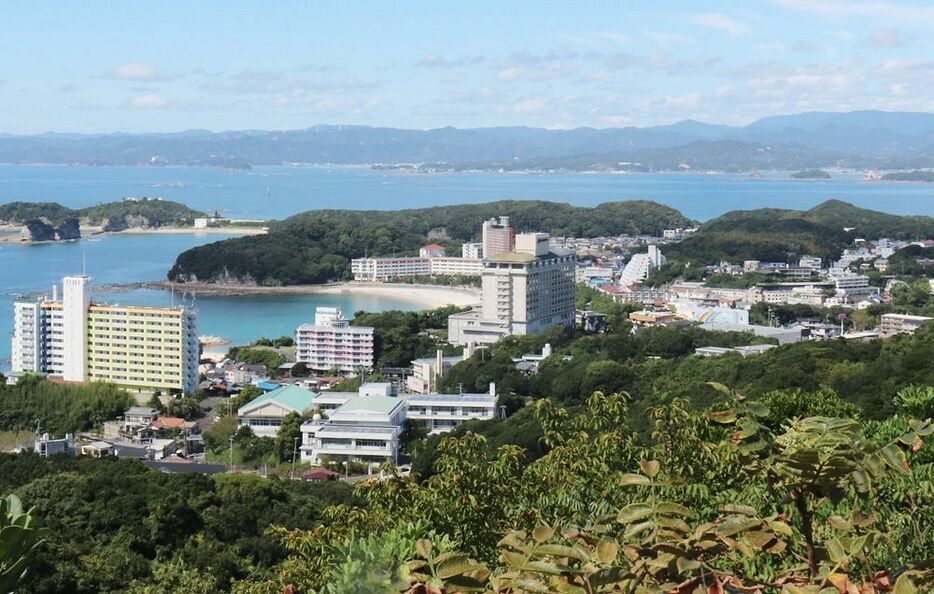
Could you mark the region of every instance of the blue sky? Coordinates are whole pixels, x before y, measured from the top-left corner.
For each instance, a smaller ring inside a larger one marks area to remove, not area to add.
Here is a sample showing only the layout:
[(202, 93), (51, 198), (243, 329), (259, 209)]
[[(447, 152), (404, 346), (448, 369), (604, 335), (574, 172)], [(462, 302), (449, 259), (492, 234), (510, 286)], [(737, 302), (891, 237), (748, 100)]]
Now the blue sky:
[(350, 1), (338, 2), (191, 2), (18, 2), (0, 1), (0, 132), (29, 133), (49, 131), (78, 132), (279, 129), (303, 128), (323, 122), (416, 128), (521, 125), (548, 127), (655, 125), (691, 118), (714, 123), (744, 124), (762, 116), (813, 110), (876, 109), (930, 111), (934, 98), (934, 2), (882, 0), (791, 0), (616, 2), (489, 1), (453, 2)]

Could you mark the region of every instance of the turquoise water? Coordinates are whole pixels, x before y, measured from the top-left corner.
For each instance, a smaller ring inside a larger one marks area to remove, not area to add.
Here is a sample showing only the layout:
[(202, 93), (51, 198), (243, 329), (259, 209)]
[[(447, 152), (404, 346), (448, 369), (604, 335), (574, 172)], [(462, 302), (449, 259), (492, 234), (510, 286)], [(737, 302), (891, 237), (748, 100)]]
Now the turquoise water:
[[(600, 174), (456, 174), (418, 175), (377, 172), (362, 168), (260, 167), (248, 172), (228, 172), (205, 168), (95, 168), (40, 166), (0, 166), (0, 203), (16, 200), (55, 201), (75, 208), (131, 196), (162, 196), (201, 210), (220, 210), (228, 216), (246, 218), (282, 218), (305, 210), (324, 208), (395, 209), (507, 199), (547, 199), (588, 206), (611, 200), (650, 199), (675, 207), (691, 218), (704, 221), (730, 210), (766, 207), (807, 208), (833, 197), (864, 207), (895, 213), (934, 215), (934, 186), (864, 182), (856, 174), (829, 180), (793, 180), (775, 173), (756, 180), (743, 175), (663, 174), (604, 175)], [(16, 294), (46, 291), (66, 274), (80, 273), (85, 256), (88, 271), (99, 285), (164, 279), (177, 254), (191, 247), (222, 239), (217, 235), (138, 235), (110, 237), (63, 244), (27, 246), (0, 244), (0, 363), (9, 356), (13, 300)], [(266, 297), (206, 297), (198, 300), (200, 332), (228, 337), (236, 341), (288, 334), (300, 323), (310, 320), (317, 304), (339, 305), (346, 310), (415, 309), (411, 304), (387, 299), (309, 295)], [(128, 303), (167, 304), (173, 297), (166, 292), (141, 290), (97, 297)]]
[(507, 199), (549, 199), (587, 206), (611, 200), (650, 199), (675, 207), (691, 218), (704, 221), (730, 210), (766, 207), (807, 208), (834, 197), (862, 206), (899, 214), (934, 214), (934, 186), (863, 182), (858, 175), (839, 176), (832, 180), (790, 180), (786, 175), (770, 174), (756, 180), (743, 175), (663, 174), (556, 174), (536, 175), (514, 174), (454, 174), (418, 175), (377, 172), (363, 168), (259, 167), (249, 172), (228, 172), (205, 168), (81, 168), (46, 166), (0, 166), (0, 203), (15, 200), (52, 200), (76, 207), (119, 199), (125, 196), (162, 196), (202, 210), (225, 209), (228, 216), (251, 218), (282, 218), (305, 210), (324, 208), (395, 209)]
[[(19, 295), (50, 291), (53, 283), (60, 283), (64, 275), (81, 273), (85, 260), (87, 273), (93, 277), (95, 285), (141, 282), (162, 279), (178, 253), (195, 246), (223, 239), (220, 235), (120, 235), (68, 243), (31, 245), (0, 244), (0, 369), (8, 368), (12, 327), (12, 302)], [(198, 312), (199, 334), (223, 336), (237, 342), (246, 342), (262, 336), (276, 337), (291, 334), (299, 324), (312, 321), (317, 305), (336, 305), (349, 313), (360, 310), (377, 311), (389, 309), (413, 310), (418, 307), (410, 302), (378, 297), (335, 295), (288, 295), (284, 296), (201, 297), (192, 301)], [(172, 301), (192, 303), (191, 297), (158, 290), (139, 289), (112, 293), (95, 293), (94, 300), (128, 304), (169, 305)]]

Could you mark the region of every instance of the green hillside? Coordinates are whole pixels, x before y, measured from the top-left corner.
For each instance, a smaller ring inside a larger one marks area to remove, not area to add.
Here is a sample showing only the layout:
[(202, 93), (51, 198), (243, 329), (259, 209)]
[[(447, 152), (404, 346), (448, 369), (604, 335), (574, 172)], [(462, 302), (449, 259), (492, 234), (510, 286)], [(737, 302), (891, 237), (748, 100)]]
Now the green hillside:
[(703, 224), (699, 231), (681, 243), (664, 249), (670, 261), (691, 262), (695, 264), (713, 264), (722, 260), (739, 261), (747, 259), (790, 261), (805, 253), (833, 259), (857, 237), (871, 240), (883, 237), (909, 240), (934, 236), (934, 218), (922, 216), (900, 216), (859, 208), (840, 200), (828, 200), (807, 211), (784, 209), (761, 209), (746, 211), (732, 211)]
[(418, 248), (428, 240), (448, 240), (452, 244), (479, 239), (483, 220), (496, 216), (509, 216), (517, 231), (546, 231), (556, 235), (587, 237), (629, 234), (659, 234), (663, 228), (687, 226), (692, 222), (674, 209), (649, 201), (627, 201), (607, 203), (590, 208), (542, 201), (501, 201), (489, 203), (387, 211), (324, 210), (306, 212), (272, 225), (267, 235), (230, 239), (191, 249), (181, 254), (169, 274), (170, 279), (178, 281), (214, 281), (233, 278), (267, 285), (317, 283), (349, 277), (350, 259), (365, 256), (416, 255)]

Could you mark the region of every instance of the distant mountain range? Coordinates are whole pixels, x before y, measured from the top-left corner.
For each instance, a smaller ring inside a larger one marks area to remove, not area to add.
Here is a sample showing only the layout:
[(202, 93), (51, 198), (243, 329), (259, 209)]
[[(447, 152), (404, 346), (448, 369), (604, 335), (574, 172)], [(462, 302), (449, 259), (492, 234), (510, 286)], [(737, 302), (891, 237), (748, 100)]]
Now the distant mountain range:
[(813, 112), (764, 118), (742, 127), (709, 124), (688, 120), (665, 126), (558, 130), (519, 127), (413, 130), (359, 126), (322, 125), (300, 130), (278, 131), (253, 130), (220, 132), (198, 130), (159, 134), (107, 134), (95, 135), (50, 133), (28, 136), (0, 135), (0, 162), (94, 165), (197, 165), (238, 168), (285, 163), (378, 164), (389, 166), (412, 164), (421, 169), (466, 169), (673, 170), (682, 169), (742, 171), (763, 170), (794, 170), (819, 167), (852, 167), (868, 169), (914, 169), (934, 166), (934, 113), (858, 111), (842, 113)]

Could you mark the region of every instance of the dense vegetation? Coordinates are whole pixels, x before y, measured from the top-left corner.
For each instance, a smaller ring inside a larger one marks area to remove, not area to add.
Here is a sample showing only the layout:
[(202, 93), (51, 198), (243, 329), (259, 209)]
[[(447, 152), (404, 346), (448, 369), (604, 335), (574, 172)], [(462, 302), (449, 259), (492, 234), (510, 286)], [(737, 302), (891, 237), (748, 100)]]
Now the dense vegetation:
[(192, 589), (180, 583), (178, 592), (206, 592), (227, 591), (230, 580), (270, 567), (285, 558), (287, 551), (265, 531), (270, 524), (289, 529), (309, 529), (324, 520), (323, 511), (328, 505), (353, 501), (346, 484), (332, 483), (315, 485), (285, 480), (268, 480), (253, 475), (222, 475), (214, 476), (154, 473), (136, 461), (111, 459), (57, 458), (44, 459), (31, 454), (13, 455), (0, 454), (0, 494), (15, 492), (47, 531), (45, 543), (30, 556), (30, 583), (23, 593), (77, 593), (168, 592), (164, 585), (197, 578), (201, 583), (220, 585), (210, 589)]
[(733, 211), (704, 223), (699, 230), (680, 243), (664, 247), (664, 252), (672, 266), (716, 264), (723, 260), (738, 262), (748, 259), (797, 263), (799, 257), (806, 254), (819, 256), (827, 260), (835, 259), (857, 237), (869, 240), (885, 237), (908, 240), (934, 237), (934, 218), (923, 216), (900, 216), (859, 208), (838, 200), (829, 200), (807, 211), (776, 209), (761, 209), (746, 211)]
[(934, 171), (928, 170), (914, 170), (910, 171), (900, 171), (887, 173), (882, 176), (882, 179), (888, 181), (924, 182), (934, 182)]
[(12, 202), (0, 205), (0, 222), (20, 224), (36, 219), (44, 219), (54, 225), (59, 225), (69, 219), (78, 219), (82, 222), (94, 225), (101, 224), (107, 221), (113, 223), (119, 221), (135, 221), (137, 226), (159, 227), (164, 226), (192, 226), (194, 218), (206, 216), (202, 213), (177, 202), (159, 199), (139, 198), (105, 203), (79, 209), (72, 209), (53, 202)]
[(0, 381), (0, 430), (35, 430), (37, 421), (42, 431), (59, 436), (67, 432), (74, 432), (91, 429), (105, 421), (119, 417), (132, 403), (132, 399), (126, 391), (113, 384), (103, 383), (92, 383), (85, 385), (57, 384), (35, 376), (24, 376), (13, 386)]
[(827, 172), (821, 169), (805, 169), (807, 170), (798, 171), (791, 174), (790, 177), (794, 179), (830, 179), (831, 175)]
[(647, 201), (628, 201), (605, 203), (592, 208), (538, 201), (503, 201), (490, 203), (389, 211), (323, 210), (306, 212), (272, 225), (267, 235), (230, 239), (194, 248), (181, 254), (169, 274), (170, 279), (181, 282), (195, 280), (211, 282), (235, 281), (271, 285), (320, 283), (349, 277), (351, 259), (366, 256), (417, 255), (419, 246), (440, 237), (462, 242), (479, 240), (483, 221), (495, 216), (508, 215), (516, 229), (540, 231), (579, 237), (614, 236), (621, 234), (659, 234), (663, 228), (688, 226), (691, 222), (674, 209)]
[(448, 306), (432, 310), (413, 312), (391, 311), (376, 313), (356, 312), (351, 325), (374, 327), (374, 351), (375, 367), (408, 367), (413, 359), (429, 356), (434, 356), (438, 348), (442, 348), (447, 329), (447, 319), (450, 314), (460, 312), (462, 308)]

